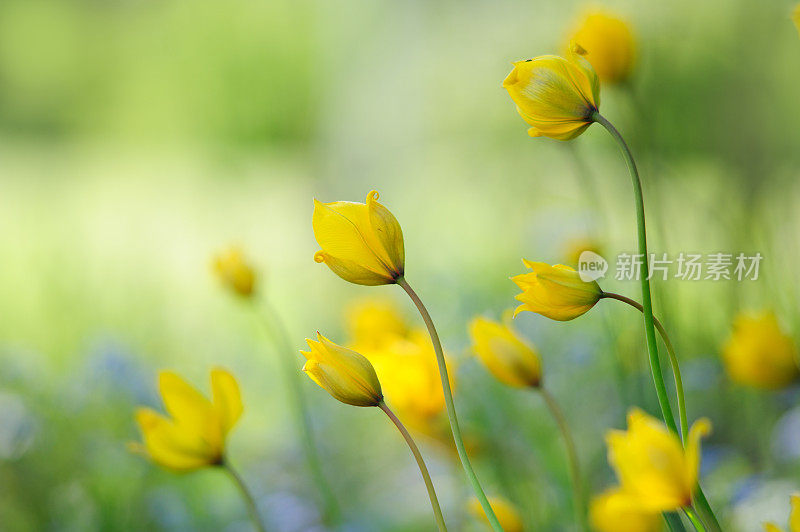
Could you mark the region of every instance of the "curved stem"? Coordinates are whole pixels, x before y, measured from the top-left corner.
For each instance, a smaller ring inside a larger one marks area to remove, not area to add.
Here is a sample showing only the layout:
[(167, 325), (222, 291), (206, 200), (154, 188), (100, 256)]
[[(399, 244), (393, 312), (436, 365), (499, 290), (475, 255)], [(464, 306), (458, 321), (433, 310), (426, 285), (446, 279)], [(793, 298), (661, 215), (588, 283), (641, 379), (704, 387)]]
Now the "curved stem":
[(241, 477), (238, 473), (227, 460), (223, 460), (221, 465), (229, 474), (244, 500), (256, 529), (260, 532), (267, 532), (260, 518), (255, 500)]
[(443, 390), (446, 408), (454, 441), (460, 460), (478, 501), (481, 505), (492, 528), (495, 532), (502, 532), (503, 530), (483, 490), (472, 467), (464, 445), (455, 409), (448, 373), (440, 340), (431, 317), (420, 298), (403, 277), (399, 277), (396, 282), (404, 289), (414, 303), (427, 327), (432, 342), (436, 357)]
[(636, 165), (631, 152), (621, 135), (610, 122), (596, 111), (592, 118), (606, 129), (618, 144), (624, 157), (630, 173), (634, 192), (637, 221), (637, 229), (639, 253), (642, 257), (642, 270), (640, 274), (645, 333), (650, 362), (651, 371), (659, 403), (665, 423), (672, 431), (677, 433), (677, 428), (668, 398), (664, 380), (659, 363), (655, 334), (649, 278), (644, 206), (641, 182)]
[(302, 376), (301, 372), (297, 371), (299, 359), (295, 356), (288, 335), (279, 315), (266, 301), (262, 301), (261, 306), (264, 315), (260, 321), (268, 334), (276, 344), (280, 352), (278, 357), (289, 393), (298, 433), (302, 442), (307, 465), (323, 499), (325, 520), (330, 524), (338, 523), (341, 515), (339, 506), (330, 485), (325, 477), (316, 443), (314, 439), (312, 426), (307, 403), (301, 382)]
[[(653, 317), (654, 324), (660, 335), (666, 347), (670, 360), (674, 376), (678, 405), (681, 435), (684, 441), (688, 433), (688, 420), (686, 411), (684, 391), (681, 374), (677, 357), (669, 337), (660, 321), (655, 317)], [(602, 297), (617, 300), (625, 303), (643, 312), (643, 306), (634, 300), (622, 295), (610, 292), (603, 292)]]
[[(668, 428), (677, 434), (677, 429), (670, 404), (666, 393), (666, 389), (658, 358), (649, 279), (644, 202), (640, 178), (632, 153), (618, 130), (605, 118), (596, 111), (592, 114), (592, 120), (602, 125), (611, 135), (618, 144), (628, 167), (630, 174), (634, 191), (637, 221), (637, 231), (639, 252), (642, 257), (641, 287), (642, 297), (642, 311), (644, 318), (645, 331), (651, 370), (662, 415)], [(721, 530), (715, 515), (698, 482), (697, 489), (697, 500), (717, 530)]]
[(408, 445), (417, 463), (425, 483), (438, 528), (441, 531), (446, 532), (447, 530), (442, 513), (429, 472), (425, 464), (422, 456), (418, 448), (410, 434), (400, 420), (388, 406), (383, 401), (377, 405), (389, 418), (395, 425), (398, 429)]
[(584, 494), (581, 478), (579, 463), (576, 447), (568, 426), (566, 419), (552, 394), (548, 390), (543, 387), (539, 387), (538, 389), (556, 423), (558, 426), (564, 441), (569, 465), (572, 483), (574, 503), (574, 508), (579, 527), (585, 530), (589, 529), (586, 522)]
[(685, 515), (689, 518), (695, 529), (699, 532), (706, 532), (706, 529), (702, 522), (692, 507), (685, 507), (684, 510)]

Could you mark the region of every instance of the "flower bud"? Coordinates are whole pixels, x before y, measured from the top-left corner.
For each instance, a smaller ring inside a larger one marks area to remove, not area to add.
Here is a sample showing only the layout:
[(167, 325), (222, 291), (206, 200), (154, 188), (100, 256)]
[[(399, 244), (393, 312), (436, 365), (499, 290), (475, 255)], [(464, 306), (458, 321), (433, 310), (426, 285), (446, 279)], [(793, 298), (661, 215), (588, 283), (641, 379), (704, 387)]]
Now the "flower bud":
[(626, 21), (603, 12), (593, 11), (585, 14), (575, 28), (570, 37), (570, 42), (578, 45), (587, 52), (585, 57), (592, 66), (602, 82), (607, 83), (618, 83), (624, 81), (630, 76), (635, 60), (635, 45), (633, 35), (629, 25)]
[(581, 134), (593, 121), (593, 116), (599, 107), (600, 87), (598, 78), (592, 67), (579, 53), (585, 51), (576, 46), (568, 59), (553, 55), (540, 56), (532, 59), (512, 63), (514, 67), (503, 83), (523, 119), (532, 126), (528, 131), (530, 136), (545, 136), (560, 140), (570, 140)]
[(532, 272), (515, 276), (511, 279), (523, 290), (515, 298), (523, 303), (514, 310), (514, 316), (523, 311), (531, 311), (558, 321), (568, 321), (580, 316), (592, 308), (602, 296), (602, 291), (596, 281), (587, 282), (582, 280), (577, 271), (568, 266), (560, 265), (551, 266), (545, 263), (528, 261), (523, 259), (523, 262)]
[(367, 195), (365, 204), (343, 201), (328, 203), (315, 202), (312, 223), (316, 240), (322, 249), (315, 254), (314, 258), (317, 263), (324, 262), (332, 271), (345, 280), (356, 284), (371, 285), (393, 284), (404, 272), (404, 245), (401, 227), (390, 211), (376, 200), (379, 196), (377, 191), (372, 191)]
[(477, 317), (470, 322), (469, 331), (472, 342), (472, 348), (489, 371), (499, 380), (505, 384), (516, 387), (538, 387), (541, 381), (542, 373), (541, 362), (538, 353), (507, 325), (481, 317)]
[(248, 297), (253, 295), (256, 277), (253, 270), (246, 260), (241, 250), (237, 247), (231, 247), (214, 256), (213, 267), (214, 272), (223, 284), (233, 292), (244, 297)]
[(796, 351), (792, 339), (781, 331), (776, 317), (771, 311), (755, 315), (740, 315), (735, 319), (732, 333), (722, 351), (722, 355), (726, 369), (731, 379), (745, 385), (766, 389), (779, 389), (785, 387), (797, 378), (799, 371), (795, 357)]
[(302, 369), (311, 379), (336, 399), (344, 403), (355, 406), (376, 406), (383, 401), (382, 390), (376, 373), (371, 363), (361, 354), (333, 343), (318, 332), (316, 341), (307, 338), (310, 351), (300, 351), (308, 360)]

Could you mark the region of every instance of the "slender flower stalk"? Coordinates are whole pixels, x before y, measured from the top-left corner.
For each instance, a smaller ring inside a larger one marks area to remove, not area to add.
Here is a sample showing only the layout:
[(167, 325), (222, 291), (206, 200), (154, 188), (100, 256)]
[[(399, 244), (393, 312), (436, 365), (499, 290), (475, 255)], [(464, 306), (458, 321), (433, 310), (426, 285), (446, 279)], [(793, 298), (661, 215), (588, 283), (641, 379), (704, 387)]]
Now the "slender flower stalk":
[(702, 522), (695, 511), (693, 507), (687, 507), (683, 509), (686, 516), (687, 516), (695, 528), (699, 532), (706, 532), (706, 529)]
[(290, 343), (286, 329), (276, 310), (266, 301), (262, 299), (259, 309), (254, 303), (253, 308), (259, 315), (259, 321), (280, 352), (278, 357), (290, 396), (290, 401), (293, 405), (293, 411), (299, 437), (302, 441), (303, 449), (308, 467), (323, 500), (325, 518), (328, 524), (335, 524), (340, 521), (341, 511), (332, 489), (324, 474), (317, 446), (315, 441), (306, 398), (301, 383), (301, 374), (297, 372), (297, 363), (299, 359)]
[(428, 330), (434, 349), (437, 361), (445, 399), (446, 408), (454, 441), (460, 460), (477, 498), (487, 517), (492, 529), (496, 532), (502, 532), (503, 530), (488, 500), (472, 467), (465, 448), (458, 421), (452, 394), (447, 368), (441, 343), (433, 321), (422, 301), (402, 275), (396, 279), (396, 283), (404, 289), (417, 308)]
[(543, 386), (538, 389), (557, 425), (563, 438), (566, 450), (572, 483), (575, 513), (579, 526), (586, 531), (588, 527), (586, 521), (584, 493), (581, 477), (578, 457), (576, 447), (564, 415), (552, 394)]
[(266, 529), (260, 518), (255, 500), (244, 481), (237, 471), (233, 468), (229, 461), (223, 460), (220, 466), (229, 473), (235, 485), (241, 494), (245, 502), (254, 524), (256, 528), (259, 532), (266, 532)]
[(400, 420), (388, 406), (384, 402), (380, 402), (378, 406), (389, 418), (396, 426), (408, 445), (418, 465), (427, 489), (429, 497), (439, 531), (446, 532), (447, 528), (444, 519), (428, 469), (418, 448), (410, 434)]
[[(641, 182), (633, 155), (624, 139), (612, 123), (595, 110), (591, 116), (591, 120), (600, 124), (605, 128), (618, 144), (628, 167), (631, 177), (634, 192), (637, 221), (637, 230), (639, 253), (643, 258), (641, 277), (642, 311), (644, 318), (645, 333), (649, 355), (651, 371), (659, 403), (665, 423), (670, 430), (677, 433), (677, 428), (666, 392), (666, 388), (658, 357), (648, 269), (644, 202)], [(696, 498), (707, 517), (713, 523), (715, 530), (721, 530), (715, 515), (698, 483), (696, 491)]]
[[(653, 320), (655, 327), (658, 331), (666, 347), (669, 357), (674, 376), (678, 406), (680, 425), (680, 435), (684, 442), (688, 431), (688, 420), (686, 411), (684, 391), (681, 374), (676, 354), (671, 341), (660, 321), (654, 316)], [(604, 292), (602, 297), (617, 300), (625, 303), (643, 312), (643, 306), (634, 300), (622, 295), (610, 292)]]

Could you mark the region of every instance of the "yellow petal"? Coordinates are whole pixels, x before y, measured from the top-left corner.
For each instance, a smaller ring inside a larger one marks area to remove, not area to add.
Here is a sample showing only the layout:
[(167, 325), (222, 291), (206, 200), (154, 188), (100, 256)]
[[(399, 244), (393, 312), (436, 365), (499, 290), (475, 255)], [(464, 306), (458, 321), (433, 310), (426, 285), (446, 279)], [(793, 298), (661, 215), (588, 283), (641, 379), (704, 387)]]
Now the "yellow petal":
[(593, 528), (599, 532), (657, 532), (661, 530), (661, 518), (659, 513), (644, 510), (637, 504), (636, 500), (628, 496), (621, 489), (611, 489), (593, 499), (590, 505), (590, 521)]
[[(773, 523), (764, 523), (764, 528), (765, 532), (784, 532), (782, 528)], [(790, 531), (793, 532), (795, 531)]]
[(481, 317), (477, 317), (470, 322), (469, 329), (473, 350), (491, 373), (499, 380), (508, 385), (518, 387), (534, 387), (539, 385), (541, 380), (541, 363), (538, 355), (534, 349), (520, 338), (506, 325)]
[(223, 368), (214, 368), (211, 373), (212, 395), (212, 402), (214, 407), (217, 412), (222, 425), (223, 437), (227, 434), (239, 419), (243, 411), (243, 406), (238, 383), (232, 374)]
[(690, 428), (686, 442), (685, 450), (686, 462), (686, 485), (692, 489), (697, 481), (699, 472), (701, 454), (700, 443), (701, 438), (708, 436), (711, 432), (711, 422), (706, 418), (700, 418)]
[(789, 521), (789, 528), (790, 532), (800, 532), (800, 494), (793, 494), (791, 497), (791, 511)]
[(800, 3), (798, 3), (795, 7), (792, 14), (792, 19), (796, 26), (798, 30), (798, 33), (800, 33)]
[[(504, 532), (521, 532), (524, 530), (522, 520), (516, 508), (511, 502), (504, 498), (497, 496), (489, 496), (488, 501)], [(468, 507), (469, 512), (476, 518), (480, 520), (489, 527), (489, 522), (483, 509), (480, 503), (476, 498), (472, 498), (469, 502)]]
[(586, 282), (581, 279), (577, 271), (568, 266), (560, 265), (551, 266), (545, 263), (528, 261), (523, 259), (524, 264), (533, 272), (516, 276), (511, 278), (523, 291), (514, 297), (524, 304), (515, 309), (515, 314), (525, 310), (535, 312), (555, 320), (562, 321), (570, 320), (580, 316), (592, 308), (601, 297), (602, 291), (596, 281)]
[(205, 439), (211, 447), (222, 449), (222, 431), (218, 415), (208, 399), (174, 372), (164, 371), (159, 374), (159, 388), (166, 410), (182, 430), (199, 436)]
[(139, 408), (136, 413), (136, 419), (142, 433), (146, 452), (153, 461), (164, 467), (181, 471), (186, 471), (214, 464), (219, 461), (220, 455), (205, 440), (194, 433), (183, 430), (171, 421), (150, 409), (146, 408)]
[(585, 53), (581, 54), (588, 60), (603, 82), (617, 83), (625, 80), (629, 77), (635, 63), (635, 44), (633, 34), (628, 23), (619, 17), (598, 11), (590, 11), (583, 16), (570, 35), (570, 41), (583, 49)]

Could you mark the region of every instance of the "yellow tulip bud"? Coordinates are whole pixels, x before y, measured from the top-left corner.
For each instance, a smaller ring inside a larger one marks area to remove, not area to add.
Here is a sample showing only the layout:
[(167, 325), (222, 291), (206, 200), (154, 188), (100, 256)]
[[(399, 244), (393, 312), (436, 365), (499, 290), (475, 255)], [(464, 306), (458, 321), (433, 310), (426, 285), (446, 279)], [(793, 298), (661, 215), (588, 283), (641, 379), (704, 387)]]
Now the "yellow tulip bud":
[(394, 341), (397, 336), (406, 336), (408, 329), (404, 316), (399, 312), (391, 299), (368, 298), (359, 300), (349, 305), (345, 313), (346, 322), (351, 344), (360, 348), (377, 348), (388, 342)]
[(318, 332), (316, 341), (307, 338), (310, 351), (300, 351), (308, 360), (302, 369), (311, 379), (336, 399), (344, 403), (355, 406), (376, 406), (383, 401), (381, 386), (376, 373), (371, 363), (361, 354), (333, 343)]
[(523, 303), (514, 310), (514, 316), (523, 311), (531, 311), (558, 321), (568, 321), (580, 316), (592, 308), (602, 296), (602, 291), (596, 281), (586, 282), (581, 279), (577, 271), (568, 266), (560, 265), (551, 266), (545, 263), (528, 261), (523, 259), (523, 262), (532, 272), (511, 277), (523, 292), (514, 297)]
[(570, 140), (581, 134), (593, 121), (593, 114), (598, 111), (600, 100), (600, 87), (598, 78), (589, 62), (578, 54), (585, 51), (576, 46), (568, 59), (553, 55), (540, 56), (530, 60), (513, 62), (513, 69), (503, 82), (523, 119), (532, 126), (528, 131), (530, 136), (545, 136), (560, 140)]
[(214, 256), (212, 267), (217, 276), (225, 286), (235, 293), (241, 296), (247, 297), (253, 295), (256, 275), (253, 270), (246, 260), (241, 250), (237, 247), (231, 247)]
[(602, 12), (593, 11), (585, 14), (575, 27), (570, 37), (570, 43), (575, 43), (588, 52), (584, 55), (594, 69), (603, 83), (616, 83), (627, 80), (632, 70), (635, 59), (635, 42), (630, 26), (626, 21)]
[(660, 513), (641, 510), (636, 502), (619, 489), (611, 489), (592, 499), (590, 507), (590, 520), (592, 528), (600, 532), (658, 532), (662, 530)]
[(365, 204), (343, 201), (328, 203), (315, 202), (312, 223), (316, 240), (322, 249), (315, 254), (314, 258), (317, 263), (324, 262), (332, 271), (345, 280), (357, 284), (374, 286), (393, 283), (404, 274), (404, 243), (401, 227), (390, 211), (376, 200), (379, 196), (377, 191), (372, 191), (367, 195)]
[[(490, 496), (488, 499), (489, 503), (497, 518), (502, 528), (505, 532), (522, 532), (524, 528), (521, 518), (518, 511), (512, 503), (506, 499), (498, 496)], [(476, 498), (472, 498), (468, 504), (468, 509), (471, 514), (489, 527), (490, 524), (480, 503)]]
[(693, 424), (687, 437), (685, 450), (677, 435), (669, 431), (662, 422), (635, 408), (628, 413), (628, 431), (613, 430), (607, 436), (608, 458), (618, 477), (622, 490), (633, 503), (644, 511), (655, 512), (672, 511), (691, 504), (691, 498), (698, 478), (700, 461), (700, 439), (711, 432), (711, 424), (706, 418), (702, 418)]
[(497, 379), (510, 386), (519, 387), (538, 387), (541, 381), (542, 373), (541, 361), (535, 349), (516, 334), (510, 326), (481, 317), (477, 317), (470, 322), (469, 329), (473, 349), (484, 364)]
[(225, 370), (217, 368), (211, 371), (212, 399), (209, 400), (175, 373), (163, 371), (159, 376), (159, 390), (169, 417), (165, 417), (149, 408), (139, 408), (136, 413), (136, 419), (143, 436), (143, 451), (155, 462), (164, 467), (179, 471), (186, 471), (220, 464), (224, 456), (226, 436), (241, 416), (243, 408), (238, 385), (233, 375)]
[(580, 257), (583, 252), (589, 251), (598, 255), (602, 255), (602, 248), (597, 242), (585, 237), (578, 237), (566, 241), (563, 247), (563, 255), (567, 265), (575, 268), (579, 263)]
[[(789, 519), (789, 532), (800, 532), (800, 494), (793, 494), (791, 497), (791, 511)], [(766, 532), (783, 532), (783, 529), (774, 523), (765, 523), (764, 526)]]
[(799, 371), (795, 357), (796, 349), (792, 339), (781, 331), (776, 317), (771, 311), (755, 315), (740, 314), (735, 320), (732, 333), (722, 350), (722, 355), (727, 372), (733, 380), (746, 385), (766, 389), (778, 389), (786, 386), (796, 379)]

